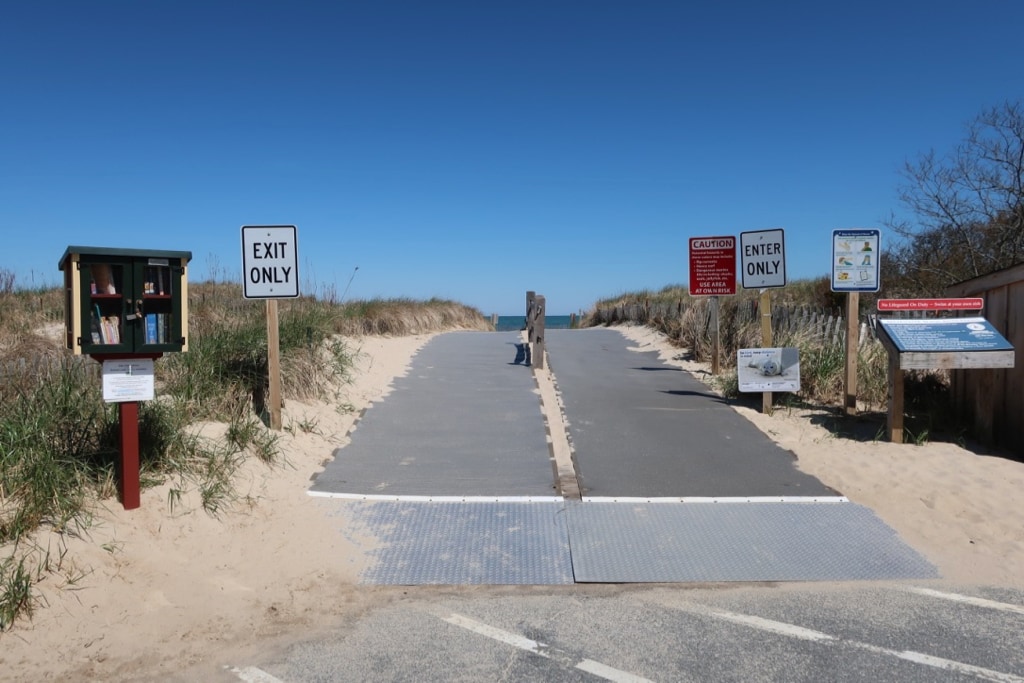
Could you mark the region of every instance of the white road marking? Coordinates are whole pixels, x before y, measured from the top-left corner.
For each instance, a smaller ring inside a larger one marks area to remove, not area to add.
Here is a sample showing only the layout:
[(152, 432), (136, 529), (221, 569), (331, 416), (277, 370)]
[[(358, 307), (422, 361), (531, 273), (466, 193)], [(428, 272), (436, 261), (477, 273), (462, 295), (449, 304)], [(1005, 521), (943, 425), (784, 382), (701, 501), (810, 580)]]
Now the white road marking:
[(628, 503), (687, 503), (696, 504), (719, 503), (724, 504), (747, 503), (845, 503), (849, 502), (848, 498), (840, 496), (805, 497), (799, 496), (763, 496), (741, 497), (658, 497), (654, 498), (634, 497), (592, 497), (585, 496), (581, 499), (585, 503), (607, 503), (611, 502)]
[(441, 617), (444, 621), (492, 639), (575, 668), (616, 683), (654, 683), (648, 679), (617, 669), (589, 659), (584, 659), (573, 665), (573, 658), (566, 654), (551, 649), (547, 645), (520, 635), (497, 628), (465, 616), (453, 613), (446, 617)]
[(654, 683), (648, 679), (625, 672), (589, 659), (585, 659), (575, 665), (575, 668), (615, 683)]
[(452, 614), (442, 620), (484, 636), (540, 656), (547, 657), (546, 645), (517, 634), (511, 633), (458, 614)]
[(780, 635), (800, 639), (853, 647), (874, 653), (893, 657), (934, 668), (961, 673), (1001, 683), (1024, 683), (1024, 677), (1014, 675), (926, 654), (908, 650), (900, 651), (851, 640), (844, 639), (794, 625), (749, 615), (744, 615), (695, 604), (671, 606), (680, 610), (712, 617)]
[(909, 591), (920, 595), (957, 602), (969, 605), (1024, 615), (1024, 606), (1009, 604), (981, 598), (952, 593), (943, 592), (931, 589), (920, 587), (909, 587)]
[(307, 494), (312, 497), (367, 501), (405, 502), (465, 502), (469, 503), (494, 502), (534, 503), (538, 502), (551, 503), (562, 503), (565, 499), (561, 496), (451, 496), (439, 495), (435, 496), (421, 495), (396, 495), (374, 494), (338, 493), (308, 490)]
[(284, 683), (283, 681), (260, 669), (255, 667), (247, 667), (240, 669), (236, 667), (231, 669), (231, 672), (238, 676), (238, 678), (247, 683)]
[(834, 637), (824, 633), (785, 623), (750, 615), (746, 615), (708, 608), (701, 608), (694, 611), (728, 621), (784, 636), (809, 641), (835, 641)]

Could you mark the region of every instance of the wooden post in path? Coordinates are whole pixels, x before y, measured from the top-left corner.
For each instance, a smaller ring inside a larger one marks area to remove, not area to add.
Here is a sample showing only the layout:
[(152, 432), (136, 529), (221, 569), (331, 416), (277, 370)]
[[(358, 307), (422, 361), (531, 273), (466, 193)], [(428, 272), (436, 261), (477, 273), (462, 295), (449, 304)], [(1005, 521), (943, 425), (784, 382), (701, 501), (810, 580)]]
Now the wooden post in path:
[(846, 321), (846, 352), (844, 375), (845, 413), (852, 416), (857, 415), (858, 369), (859, 327), (859, 292), (847, 292)]
[(712, 296), (710, 303), (710, 312), (711, 314), (710, 327), (712, 347), (712, 361), (711, 374), (716, 377), (720, 372), (721, 358), (720, 332), (719, 313), (719, 296)]
[(534, 307), (535, 293), (534, 291), (526, 291), (526, 321), (527, 341), (532, 342), (533, 319), (534, 315), (533, 311)]
[(274, 430), (280, 431), (282, 427), (281, 373), (279, 335), (278, 305), (276, 299), (267, 299), (266, 304), (267, 322), (268, 358), (268, 376), (269, 382), (267, 404), (269, 416), (269, 427)]
[(545, 366), (544, 359), (544, 347), (546, 301), (544, 296), (537, 296), (534, 301), (534, 331), (531, 340), (533, 344), (532, 359), (532, 366), (543, 370)]
[[(772, 321), (771, 298), (770, 289), (762, 289), (760, 293), (761, 324), (762, 338), (762, 348), (771, 348), (773, 344)], [(773, 400), (772, 396), (772, 392), (763, 392), (762, 403), (762, 413), (770, 415), (773, 410), (772, 405)]]

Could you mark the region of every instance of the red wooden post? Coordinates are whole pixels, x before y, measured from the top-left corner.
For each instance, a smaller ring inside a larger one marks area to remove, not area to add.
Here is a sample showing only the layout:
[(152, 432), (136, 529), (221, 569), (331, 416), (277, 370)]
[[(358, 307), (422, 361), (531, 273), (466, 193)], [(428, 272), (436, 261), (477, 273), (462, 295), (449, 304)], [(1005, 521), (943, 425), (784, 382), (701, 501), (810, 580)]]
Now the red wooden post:
[(129, 510), (139, 508), (141, 504), (140, 499), (140, 468), (138, 419), (139, 411), (138, 402), (120, 402), (119, 407), (120, 435), (120, 451), (119, 492), (124, 509)]

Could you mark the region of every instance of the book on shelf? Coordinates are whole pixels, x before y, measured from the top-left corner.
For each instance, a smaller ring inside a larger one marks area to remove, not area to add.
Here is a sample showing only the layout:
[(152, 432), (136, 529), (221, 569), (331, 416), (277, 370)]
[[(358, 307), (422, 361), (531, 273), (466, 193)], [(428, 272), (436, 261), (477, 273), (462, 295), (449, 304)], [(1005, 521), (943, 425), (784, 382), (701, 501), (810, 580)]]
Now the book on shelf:
[(120, 344), (120, 318), (114, 314), (104, 319), (105, 323), (106, 338), (105, 343), (112, 344)]
[(168, 330), (167, 319), (167, 314), (157, 314), (157, 338), (160, 343), (167, 343), (167, 334)]
[(93, 344), (99, 344), (104, 343), (102, 329), (100, 321), (101, 319), (97, 312), (90, 316), (91, 320), (91, 340)]
[(152, 313), (145, 314), (145, 344), (153, 344), (158, 343), (158, 314)]
[(110, 264), (104, 264), (92, 264), (90, 267), (92, 285), (90, 287), (98, 294), (117, 294), (116, 286), (113, 275), (113, 270)]

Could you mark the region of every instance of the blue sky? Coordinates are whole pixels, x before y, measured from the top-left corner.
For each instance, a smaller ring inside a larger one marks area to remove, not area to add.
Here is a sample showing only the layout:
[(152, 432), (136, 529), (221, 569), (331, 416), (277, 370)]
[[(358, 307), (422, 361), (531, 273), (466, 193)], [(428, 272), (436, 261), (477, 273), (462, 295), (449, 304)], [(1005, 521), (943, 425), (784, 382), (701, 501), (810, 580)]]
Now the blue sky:
[(829, 274), (832, 229), (877, 227), (890, 213), (903, 214), (895, 196), (902, 165), (930, 148), (945, 153), (965, 137), (964, 126), (984, 108), (1022, 98), (1024, 79), (1019, 50), (1024, 4), (1018, 0), (806, 2), (432, 2), (47, 2), (6, 4), (0, 30), (0, 268), (15, 271), (20, 285), (58, 282), (57, 262), (68, 245), (190, 250), (192, 280), (241, 278), (241, 225), (297, 224), (303, 293), (342, 292), (354, 272), (348, 297), (451, 297), (489, 313), (520, 314), (528, 288), (546, 296), (551, 314), (566, 314), (618, 293), (687, 281), (688, 238), (784, 227), (790, 280)]

